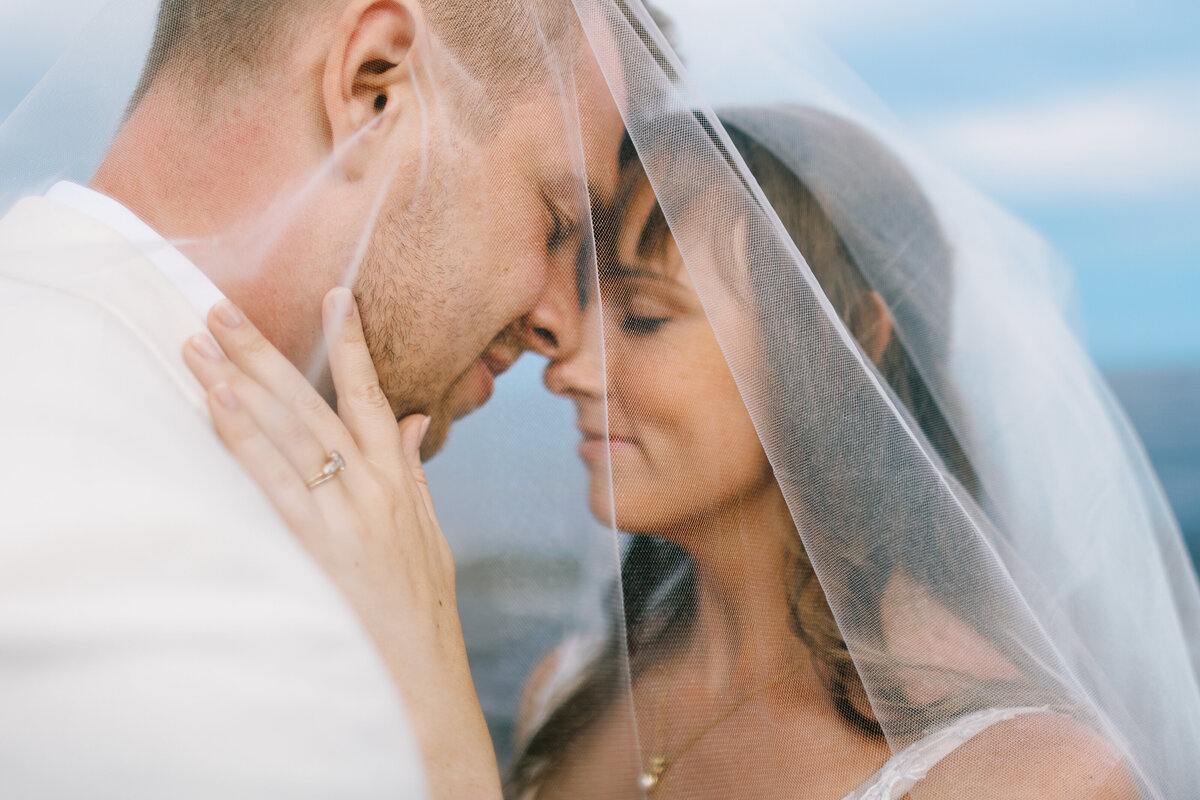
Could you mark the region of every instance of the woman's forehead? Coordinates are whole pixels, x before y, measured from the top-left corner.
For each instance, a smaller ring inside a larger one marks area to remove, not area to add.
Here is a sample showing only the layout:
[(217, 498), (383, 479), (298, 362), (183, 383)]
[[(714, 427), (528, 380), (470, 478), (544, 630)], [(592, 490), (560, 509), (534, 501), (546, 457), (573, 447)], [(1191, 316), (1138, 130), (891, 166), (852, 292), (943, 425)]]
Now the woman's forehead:
[(666, 278), (687, 280), (681, 257), (649, 181), (640, 169), (636, 181), (629, 189), (618, 229), (616, 255), (618, 263), (617, 273), (623, 275), (640, 274), (643, 278), (653, 274)]

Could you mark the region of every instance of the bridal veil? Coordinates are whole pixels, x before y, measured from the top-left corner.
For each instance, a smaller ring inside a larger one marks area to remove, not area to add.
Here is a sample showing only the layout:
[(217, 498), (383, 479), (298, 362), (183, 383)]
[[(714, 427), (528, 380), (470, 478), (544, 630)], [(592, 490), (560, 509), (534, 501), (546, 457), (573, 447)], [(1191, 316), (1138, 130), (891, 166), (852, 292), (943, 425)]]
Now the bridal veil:
[[(596, 60), (628, 131), (623, 158), (640, 162), (714, 331), (793, 519), (797, 540), (835, 625), (819, 667), (839, 704), (897, 753), (982, 711), (1037, 707), (1033, 720), (1071, 719), (1096, 735), (1119, 759), (1144, 797), (1184, 798), (1200, 789), (1200, 594), (1176, 524), (1136, 435), (1081, 346), (1074, 327), (1069, 271), (1038, 235), (952, 175), (914, 143), (861, 84), (815, 41), (759, 4), (673, 3), (670, 41), (662, 17), (633, 0), (572, 0), (561, 19), (547, 0), (530, 4), (534, 23), (514, 35), (535, 38), (539, 71), (551, 77), (557, 98), (544, 120), (572, 180), (566, 194), (583, 210), (565, 269), (574, 269), (581, 304), (604, 303), (603, 276), (612, 265), (599, 210), (615, 201), (589, 190), (580, 104), (573, 78), (582, 53)], [(501, 380), (492, 403), (459, 423), (427, 473), (457, 563), (461, 612), (479, 692), (503, 761), (518, 761), (526, 789), (554, 770), (553, 758), (525, 752), (539, 728), (599, 669), (611, 673), (606, 707), (627, 714), (630, 758), (638, 763), (655, 722), (633, 699), (640, 648), (655, 632), (625, 630), (633, 601), (651, 610), (673, 590), (680, 559), (592, 517), (571, 408), (541, 388), (540, 362), (528, 356)], [(86, 181), (121, 119), (150, 41), (155, 4), (117, 0), (96, 19), (0, 130), (1, 206), (65, 176)], [(850, 330), (744, 156), (748, 142), (786, 169), (809, 192), (838, 233), (838, 247), (886, 306), (912, 382), (905, 388), (890, 383)], [(514, 730), (527, 679), (554, 649), (574, 653), (557, 691), (532, 712), (532, 730)], [(431, 115), (460, 103), (483, 103), (469, 66), (447, 55), (444, 74), (426, 76)], [(1003, 743), (1004, 760), (978, 764), (980, 786), (1020, 772), (1026, 724)], [(259, 243), (283, 230), (292, 198), (282, 198), (259, 222)], [(745, 715), (721, 724), (772, 726), (766, 715)], [(679, 404), (703, 402), (680, 385)], [(749, 754), (733, 770), (762, 769)], [(778, 797), (808, 796), (796, 785)], [(357, 265), (346, 253), (348, 282)]]

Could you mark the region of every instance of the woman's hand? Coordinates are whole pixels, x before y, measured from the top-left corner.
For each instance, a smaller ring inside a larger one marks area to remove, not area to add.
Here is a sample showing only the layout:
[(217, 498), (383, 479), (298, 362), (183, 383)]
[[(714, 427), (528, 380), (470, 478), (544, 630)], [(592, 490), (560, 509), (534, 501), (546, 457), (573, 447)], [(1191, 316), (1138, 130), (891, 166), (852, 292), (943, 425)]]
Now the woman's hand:
[[(381, 651), (405, 702), (421, 746), (434, 797), (500, 797), (499, 778), (494, 753), (469, 671), (456, 604), (452, 555), (437, 522), (418, 451), (429, 419), (415, 414), (397, 423), (368, 353), (356, 304), (348, 289), (334, 289), (323, 300), (324, 329), (339, 407), (336, 414), (296, 368), (266, 340), (233, 304), (224, 299), (209, 314), (209, 327), (220, 348), (205, 334), (194, 336), (185, 347), (184, 359), (206, 390), (216, 431), (231, 451), (260, 486), (298, 538), (348, 598)], [(334, 450), (341, 455), (346, 467), (319, 485), (309, 487)]]

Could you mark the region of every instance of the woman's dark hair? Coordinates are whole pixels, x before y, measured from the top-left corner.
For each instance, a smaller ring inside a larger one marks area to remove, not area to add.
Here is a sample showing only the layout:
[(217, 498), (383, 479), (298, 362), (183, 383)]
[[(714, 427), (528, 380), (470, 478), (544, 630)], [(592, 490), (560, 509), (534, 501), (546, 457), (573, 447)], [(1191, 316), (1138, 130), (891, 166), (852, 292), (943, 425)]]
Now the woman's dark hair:
[[(946, 318), (952, 293), (951, 255), (931, 205), (898, 160), (870, 135), (846, 120), (810, 108), (748, 109), (721, 116), (726, 133), (845, 325), (853, 330), (873, 289), (858, 263), (863, 258), (896, 258), (898, 248), (920, 277), (937, 287), (920, 295), (926, 305), (932, 296)], [(568, 746), (592, 725), (643, 671), (691, 633), (697, 601), (694, 568), (682, 548), (651, 536), (631, 535), (624, 552), (619, 587), (613, 588), (608, 639), (573, 690), (529, 737), (505, 779), (508, 797), (521, 797), (550, 774)], [(844, 396), (857, 383), (828, 370), (812, 326), (829, 323), (824, 311), (798, 300), (812, 294), (788, 257), (754, 259), (750, 281), (766, 336), (768, 369), (764, 382), (787, 427), (784, 463), (798, 465), (817, 503), (837, 503), (841, 497), (856, 496), (856, 483), (879, 478), (848, 457), (844, 472), (817, 467), (807, 454), (844, 446), (845, 438), (864, 434), (862, 421), (849, 412), (840, 423), (812, 422), (811, 410), (841, 403), (854, 407), (856, 398)], [(870, 631), (883, 653), (881, 603), (884, 589), (896, 569), (907, 570), (920, 585), (971, 585), (977, 602), (987, 590), (963, 575), (930, 575), (929, 549), (954, 547), (952, 534), (943, 541), (921, 500), (905, 501), (901, 494), (928, 489), (914, 484), (889, 493), (902, 497), (871, 508), (822, 506), (811, 509), (812, 519), (847, 530), (840, 538), (853, 557), (831, 558), (860, 630)], [(890, 705), (910, 727), (922, 727), (981, 707), (983, 690), (920, 706), (908, 702), (900, 679), (886, 674), (886, 658), (876, 665), (859, 651), (853, 661), (844, 634), (835, 620), (809, 558), (797, 536), (787, 589), (792, 630), (808, 649), (839, 712), (852, 725), (870, 734), (883, 735), (880, 711)], [(899, 336), (891, 335), (875, 367), (963, 493), (978, 499), (979, 480), (942, 409), (954, 401), (945, 387), (936, 397)], [(774, 130), (791, 137), (816, 132), (807, 149), (818, 169), (809, 186), (764, 143)], [(877, 213), (882, 202), (902, 216), (903, 243), (872, 241), (872, 230), (855, 222)], [(987, 605), (934, 591), (935, 596), (986, 637), (990, 624), (977, 610)], [(638, 247), (666, 247), (671, 234), (660, 208), (654, 210)], [(889, 297), (888, 312), (918, 338), (926, 333), (904, 315), (930, 315), (930, 308), (909, 309)], [(1026, 705), (1034, 695), (1024, 683), (1002, 686), (988, 682), (988, 699), (1012, 695)], [(854, 184), (841, 196), (858, 194), (859, 205), (831, 202), (820, 190), (831, 181)], [(621, 151), (628, 185), (644, 178), (629, 139)], [(613, 214), (597, 222), (597, 247), (614, 232), (621, 215), (619, 202)], [(949, 342), (932, 333), (930, 341), (917, 341), (923, 353), (943, 353)], [(702, 126), (729, 162), (727, 149), (701, 116)], [(772, 232), (750, 230), (749, 241), (775, 242)], [(864, 690), (863, 670), (871, 670), (872, 703)], [(752, 137), (742, 123), (768, 133)], [(893, 469), (903, 482), (905, 471), (899, 463)], [(965, 560), (949, 557), (943, 563), (954, 566)], [(622, 656), (628, 659), (629, 676), (622, 671)], [(898, 730), (889, 715), (888, 732)], [(816, 464), (841, 463), (832, 457)]]

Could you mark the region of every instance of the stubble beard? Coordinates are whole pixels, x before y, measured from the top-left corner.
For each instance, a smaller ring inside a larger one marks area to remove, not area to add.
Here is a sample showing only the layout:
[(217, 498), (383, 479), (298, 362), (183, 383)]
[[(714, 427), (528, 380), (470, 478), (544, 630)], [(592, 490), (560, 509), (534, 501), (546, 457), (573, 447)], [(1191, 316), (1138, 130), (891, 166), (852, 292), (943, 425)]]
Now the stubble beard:
[(446, 284), (445, 215), (425, 197), (399, 215), (381, 214), (355, 286), (355, 292), (363, 322), (365, 339), (382, 387), (397, 418), (416, 412), (429, 413), (429, 407), (444, 390), (438, 368), (438, 332), (445, 332), (450, 314), (444, 293), (430, 290)]
[(429, 458), (444, 445), (452, 419), (444, 403), (460, 375), (449, 370), (459, 359), (454, 332), (474, 316), (461, 300), (470, 296), (469, 286), (461, 285), (470, 277), (460, 266), (462, 248), (453, 246), (456, 237), (465, 232), (454, 229), (449, 191), (453, 171), (435, 163), (431, 157), (424, 185), (426, 190), (398, 213), (381, 212), (354, 289), (363, 322), (365, 339), (382, 388), (397, 419), (417, 412), (429, 415), (433, 419), (422, 446), (422, 458)]

